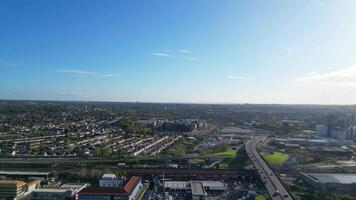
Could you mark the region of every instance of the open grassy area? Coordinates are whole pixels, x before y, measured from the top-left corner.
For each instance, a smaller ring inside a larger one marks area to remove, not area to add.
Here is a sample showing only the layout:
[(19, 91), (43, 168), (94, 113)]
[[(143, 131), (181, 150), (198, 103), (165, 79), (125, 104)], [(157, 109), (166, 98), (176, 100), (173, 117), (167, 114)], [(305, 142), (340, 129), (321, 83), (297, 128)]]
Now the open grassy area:
[(266, 200), (266, 197), (263, 195), (257, 195), (255, 198), (255, 200)]
[(284, 161), (285, 162), (289, 159), (289, 155), (285, 153), (279, 152), (274, 152), (271, 154), (264, 154), (263, 156), (265, 160), (269, 163), (273, 165), (283, 165)]
[(234, 157), (236, 155), (237, 151), (238, 150), (229, 149), (228, 150), (221, 152), (214, 153), (206, 155), (207, 157), (212, 156), (229, 156)]
[(206, 160), (202, 159), (196, 158), (198, 159), (191, 159), (189, 162), (192, 164), (199, 165), (206, 162), (204, 161)]

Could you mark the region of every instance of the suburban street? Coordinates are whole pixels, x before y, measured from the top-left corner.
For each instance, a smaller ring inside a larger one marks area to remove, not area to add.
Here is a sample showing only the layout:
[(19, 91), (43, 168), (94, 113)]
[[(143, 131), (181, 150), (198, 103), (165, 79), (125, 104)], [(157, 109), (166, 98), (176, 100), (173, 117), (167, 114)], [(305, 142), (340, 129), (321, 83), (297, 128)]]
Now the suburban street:
[(283, 185), (278, 178), (265, 162), (261, 156), (259, 154), (256, 148), (257, 144), (264, 141), (260, 138), (257, 139), (249, 140), (246, 144), (245, 149), (246, 147), (246, 151), (254, 165), (265, 185), (268, 192), (273, 200), (287, 200), (292, 199)]

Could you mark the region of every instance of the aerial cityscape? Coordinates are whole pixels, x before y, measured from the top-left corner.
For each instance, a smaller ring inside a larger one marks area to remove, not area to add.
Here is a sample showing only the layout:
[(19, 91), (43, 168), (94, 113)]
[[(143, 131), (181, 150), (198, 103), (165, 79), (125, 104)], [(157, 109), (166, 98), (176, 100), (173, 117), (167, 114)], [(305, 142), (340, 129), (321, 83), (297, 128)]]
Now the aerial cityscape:
[(254, 1), (240, 0), (71, 0), (0, 0), (0, 200), (356, 200), (356, 0), (258, 0)]

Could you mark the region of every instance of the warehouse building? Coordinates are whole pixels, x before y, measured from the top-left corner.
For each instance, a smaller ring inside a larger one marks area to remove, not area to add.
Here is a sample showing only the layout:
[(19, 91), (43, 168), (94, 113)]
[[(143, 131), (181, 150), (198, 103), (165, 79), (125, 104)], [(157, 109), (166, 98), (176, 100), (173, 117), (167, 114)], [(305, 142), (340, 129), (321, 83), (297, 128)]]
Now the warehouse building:
[(356, 194), (356, 174), (343, 174), (321, 173), (306, 173), (300, 172), (300, 177), (307, 183), (314, 188), (325, 192), (336, 193), (341, 193)]
[(223, 182), (219, 181), (165, 181), (164, 186), (165, 190), (172, 194), (189, 194), (191, 197), (191, 199), (202, 199), (207, 196), (214, 196), (219, 195), (226, 190), (226, 186)]

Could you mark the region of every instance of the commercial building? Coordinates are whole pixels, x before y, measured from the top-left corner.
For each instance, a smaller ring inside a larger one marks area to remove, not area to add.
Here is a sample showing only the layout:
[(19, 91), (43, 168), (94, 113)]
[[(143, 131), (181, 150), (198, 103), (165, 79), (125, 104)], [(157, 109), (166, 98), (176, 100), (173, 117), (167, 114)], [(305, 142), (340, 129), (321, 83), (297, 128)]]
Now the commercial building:
[(312, 146), (327, 146), (330, 144), (335, 144), (339, 141), (334, 140), (318, 139), (313, 139), (295, 138), (279, 138), (275, 139), (277, 143), (282, 144), (297, 144), (307, 146), (311, 145)]
[(78, 199), (81, 200), (134, 200), (138, 194), (138, 193), (142, 186), (141, 179), (140, 177), (134, 176), (133, 175), (124, 185), (123, 183), (124, 186), (119, 188), (115, 187), (88, 187), (84, 189), (78, 193)]
[(328, 127), (325, 125), (317, 125), (316, 128), (316, 135), (320, 137), (327, 137), (328, 135)]
[(117, 178), (115, 174), (104, 174), (100, 180), (99, 181), (99, 187), (117, 187), (115, 188), (121, 187), (122, 183), (123, 183), (124, 179), (120, 178), (122, 179)]
[(314, 188), (325, 192), (332, 193), (354, 194), (356, 194), (356, 174), (342, 174), (320, 173), (306, 173), (300, 172), (300, 177), (307, 183)]
[(330, 133), (331, 135), (330, 136), (335, 139), (340, 140), (341, 140), (341, 141), (346, 139), (346, 131), (344, 130), (331, 130)]
[(12, 180), (0, 180), (0, 197), (12, 198), (16, 199), (16, 198), (21, 196), (24, 195), (27, 190), (27, 185), (26, 183), (22, 181)]
[(324, 156), (337, 156), (339, 160), (340, 159), (343, 160), (347, 160), (351, 159), (352, 155), (353, 155), (353, 151), (347, 148), (345, 149), (337, 147), (308, 147), (308, 151), (309, 150), (314, 153), (317, 153)]
[(63, 188), (38, 188), (32, 192), (32, 200), (69, 200), (73, 199), (72, 192), (73, 191)]
[(73, 200), (77, 199), (77, 194), (82, 190), (88, 186), (88, 184), (76, 183), (66, 183), (68, 184), (64, 184), (59, 187), (51, 188), (41, 188), (35, 189), (32, 193), (32, 200)]
[(194, 200), (199, 199), (203, 199), (207, 196), (213, 195), (211, 196), (219, 195), (226, 190), (226, 186), (223, 182), (219, 181), (165, 181), (164, 186), (165, 190), (171, 193), (175, 193), (175, 194), (179, 193), (190, 196), (190, 198)]
[(203, 187), (202, 182), (196, 181), (192, 181), (190, 184), (191, 188), (192, 198), (192, 200), (197, 200), (204, 199), (205, 196), (207, 196), (207, 194)]

